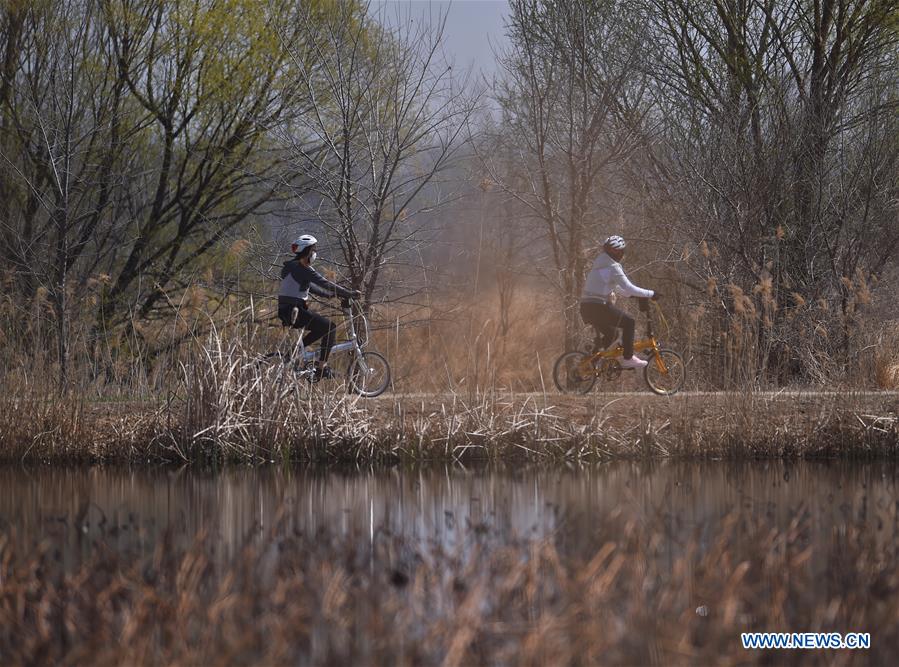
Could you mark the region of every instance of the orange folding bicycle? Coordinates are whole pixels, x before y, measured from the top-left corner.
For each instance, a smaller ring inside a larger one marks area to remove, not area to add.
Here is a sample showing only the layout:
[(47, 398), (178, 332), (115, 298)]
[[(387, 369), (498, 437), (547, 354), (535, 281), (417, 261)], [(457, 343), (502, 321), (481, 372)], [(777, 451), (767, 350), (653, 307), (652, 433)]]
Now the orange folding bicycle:
[[(575, 350), (566, 351), (554, 362), (553, 377), (556, 386), (562, 393), (588, 393), (599, 379), (611, 382), (617, 380), (624, 370), (617, 361), (623, 354), (623, 347), (619, 345), (593, 354)], [(641, 299), (640, 310), (646, 313), (647, 330), (645, 338), (634, 342), (634, 353), (647, 360), (648, 364), (643, 370), (644, 379), (650, 390), (658, 395), (669, 396), (678, 392), (686, 380), (686, 366), (680, 354), (670, 349), (663, 348), (654, 333), (651, 314), (648, 305), (649, 299)], [(653, 300), (660, 318), (664, 321), (660, 306)]]

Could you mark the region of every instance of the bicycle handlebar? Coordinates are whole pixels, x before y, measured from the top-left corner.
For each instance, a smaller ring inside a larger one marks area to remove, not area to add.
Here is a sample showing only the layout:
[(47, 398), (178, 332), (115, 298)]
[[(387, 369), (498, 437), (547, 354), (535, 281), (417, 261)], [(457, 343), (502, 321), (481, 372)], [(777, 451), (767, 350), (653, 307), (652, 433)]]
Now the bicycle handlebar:
[(642, 299), (641, 297), (641, 303), (640, 310), (646, 314), (648, 327), (652, 330), (652, 321), (650, 308), (650, 304), (654, 305), (658, 315), (660, 323), (665, 327), (666, 331), (670, 334), (669, 326), (657, 298), (650, 298)]

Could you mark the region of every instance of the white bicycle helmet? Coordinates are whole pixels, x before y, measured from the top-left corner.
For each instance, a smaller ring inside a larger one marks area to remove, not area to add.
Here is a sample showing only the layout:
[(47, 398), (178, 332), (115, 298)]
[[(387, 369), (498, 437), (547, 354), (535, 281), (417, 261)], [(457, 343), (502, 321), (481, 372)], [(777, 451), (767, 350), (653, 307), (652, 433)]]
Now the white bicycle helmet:
[(305, 234), (296, 239), (291, 245), (291, 249), (293, 253), (298, 254), (308, 247), (317, 244), (317, 240), (313, 235)]
[(620, 236), (614, 235), (607, 238), (604, 242), (604, 247), (613, 249), (618, 250), (624, 250), (626, 246), (625, 240)]

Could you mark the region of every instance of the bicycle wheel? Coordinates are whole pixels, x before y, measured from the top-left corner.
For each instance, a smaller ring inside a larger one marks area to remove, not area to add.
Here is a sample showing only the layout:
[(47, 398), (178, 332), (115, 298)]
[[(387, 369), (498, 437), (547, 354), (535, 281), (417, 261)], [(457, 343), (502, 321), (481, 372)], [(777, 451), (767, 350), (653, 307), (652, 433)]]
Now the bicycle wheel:
[[(687, 372), (685, 364), (681, 355), (671, 349), (661, 349), (658, 354), (660, 359), (651, 353), (647, 358), (648, 364), (644, 369), (644, 378), (651, 391), (658, 395), (669, 396), (678, 392), (682, 387), (685, 381)], [(661, 367), (662, 363), (665, 368), (664, 373)]]
[(359, 356), (354, 357), (347, 372), (347, 376), (350, 390), (364, 397), (376, 397), (383, 393), (389, 386), (391, 379), (391, 373), (389, 364), (384, 356), (374, 351), (365, 351)]
[(577, 393), (586, 394), (592, 389), (597, 379), (595, 373), (590, 373), (586, 375), (582, 375), (579, 369), (580, 365), (589, 356), (583, 352), (577, 351), (567, 351), (560, 356), (555, 363), (553, 371), (553, 380), (559, 391), (563, 393)]

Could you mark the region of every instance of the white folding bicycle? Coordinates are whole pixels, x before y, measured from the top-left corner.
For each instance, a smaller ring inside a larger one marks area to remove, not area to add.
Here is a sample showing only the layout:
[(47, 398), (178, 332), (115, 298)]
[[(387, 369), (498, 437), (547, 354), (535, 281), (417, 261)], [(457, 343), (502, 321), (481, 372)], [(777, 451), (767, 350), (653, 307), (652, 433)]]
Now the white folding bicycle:
[[(379, 396), (389, 387), (391, 379), (390, 367), (385, 357), (376, 351), (365, 349), (370, 341), (368, 321), (362, 309), (354, 308), (356, 302), (350, 299), (341, 299), (341, 308), (347, 323), (347, 340), (335, 343), (331, 349), (329, 361), (333, 379), (346, 380), (348, 390), (365, 397)], [(302, 342), (304, 330), (298, 329), (295, 341), (291, 335), (284, 336), (278, 348), (261, 356), (259, 364), (264, 366), (280, 364), (298, 377), (312, 383), (320, 381), (316, 374), (316, 363), (319, 358), (319, 350), (306, 350)], [(362, 337), (357, 335), (355, 322), (357, 318), (361, 321)]]

